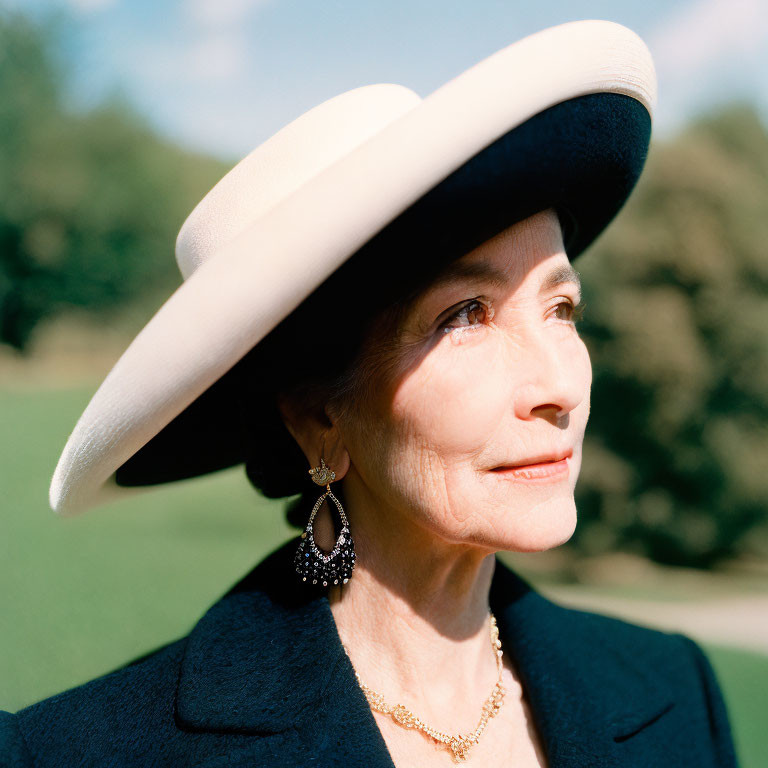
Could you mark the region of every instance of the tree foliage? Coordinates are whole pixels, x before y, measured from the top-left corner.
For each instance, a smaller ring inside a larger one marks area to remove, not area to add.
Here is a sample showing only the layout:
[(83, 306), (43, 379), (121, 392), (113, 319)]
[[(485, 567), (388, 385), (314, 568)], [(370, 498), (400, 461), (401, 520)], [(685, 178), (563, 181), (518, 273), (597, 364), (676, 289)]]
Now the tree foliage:
[(582, 332), (591, 351), (594, 369), (593, 403), (579, 493), (580, 523), (574, 543), (588, 553), (618, 548), (638, 551), (663, 562), (703, 566), (750, 548), (749, 532), (765, 523), (768, 504), (768, 250), (768, 134), (753, 110), (745, 105), (737, 105), (698, 121), (673, 141), (653, 145), (644, 176), (625, 210), (580, 264), (586, 288), (586, 310)]
[(224, 170), (219, 162), (185, 153), (155, 134), (131, 108), (115, 100), (83, 114), (66, 109), (51, 29), (18, 15), (0, 14), (0, 341), (24, 351), (38, 322), (67, 308), (79, 307), (104, 313), (148, 290), (157, 295), (179, 281), (172, 254), (173, 239), (187, 213)]

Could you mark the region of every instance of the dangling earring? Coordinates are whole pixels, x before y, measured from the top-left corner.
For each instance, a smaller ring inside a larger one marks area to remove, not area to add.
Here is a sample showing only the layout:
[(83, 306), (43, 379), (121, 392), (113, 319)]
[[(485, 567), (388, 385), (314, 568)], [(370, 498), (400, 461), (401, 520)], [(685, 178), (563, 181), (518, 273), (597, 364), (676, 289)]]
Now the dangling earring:
[[(308, 470), (315, 484), (326, 487), (326, 491), (318, 498), (312, 510), (305, 530), (301, 535), (301, 540), (294, 559), (296, 571), (304, 581), (311, 581), (314, 585), (319, 582), (323, 585), (347, 583), (351, 577), (356, 558), (353, 539), (350, 534), (348, 521), (341, 503), (331, 492), (330, 484), (337, 477), (321, 457), (321, 466)], [(341, 519), (341, 529), (333, 549), (327, 554), (317, 547), (314, 539), (313, 524), (316, 515), (326, 497), (335, 503)]]

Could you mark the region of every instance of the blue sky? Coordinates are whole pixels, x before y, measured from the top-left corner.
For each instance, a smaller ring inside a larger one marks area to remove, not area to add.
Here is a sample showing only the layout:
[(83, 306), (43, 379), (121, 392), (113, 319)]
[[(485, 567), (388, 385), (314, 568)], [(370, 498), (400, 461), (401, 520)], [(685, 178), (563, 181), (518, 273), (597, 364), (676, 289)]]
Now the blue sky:
[(619, 22), (635, 30), (650, 46), (657, 68), (660, 89), (655, 135), (670, 134), (693, 114), (733, 98), (751, 99), (768, 118), (768, 0), (683, 0), (678, 2), (606, 0), (553, 0), (540, 4), (493, 0), (0, 0), (0, 6), (20, 8), (31, 14), (63, 11), (68, 16), (65, 41), (72, 64), (73, 97), (82, 104), (92, 103), (112, 91), (122, 91), (164, 132), (183, 144), (233, 160), (241, 157), (299, 113), (342, 91), (372, 82), (399, 82), (424, 95), (484, 57), (519, 38), (548, 26), (577, 19), (602, 18)]

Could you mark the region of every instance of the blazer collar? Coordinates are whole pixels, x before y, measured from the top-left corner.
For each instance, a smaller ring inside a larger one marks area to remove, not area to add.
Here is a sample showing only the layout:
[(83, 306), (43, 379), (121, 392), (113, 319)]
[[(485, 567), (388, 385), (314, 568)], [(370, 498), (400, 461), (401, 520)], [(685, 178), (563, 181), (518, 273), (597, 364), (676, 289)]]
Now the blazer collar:
[[(291, 540), (263, 561), (206, 613), (190, 634), (182, 661), (176, 695), (176, 721), (181, 727), (196, 731), (266, 734), (303, 729), (329, 697), (343, 715), (370, 727), (377, 755), (370, 765), (393, 766), (342, 645), (326, 595), (293, 580), (292, 558), (299, 539)], [(621, 638), (632, 627), (605, 617), (561, 607), (546, 599), (497, 558), (489, 602), (497, 620), (503, 647), (515, 663), (544, 743), (550, 765), (615, 765), (616, 745), (668, 711), (674, 704), (673, 692)], [(611, 644), (601, 642), (609, 634)]]

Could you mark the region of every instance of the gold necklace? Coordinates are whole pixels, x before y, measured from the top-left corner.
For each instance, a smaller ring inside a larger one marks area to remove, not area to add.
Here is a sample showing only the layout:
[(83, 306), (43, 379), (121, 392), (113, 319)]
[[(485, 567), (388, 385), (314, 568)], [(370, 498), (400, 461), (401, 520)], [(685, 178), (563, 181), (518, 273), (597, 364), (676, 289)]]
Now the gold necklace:
[(453, 735), (442, 732), (427, 725), (402, 704), (391, 706), (385, 702), (382, 695), (365, 685), (356, 670), (355, 675), (371, 707), (378, 712), (389, 715), (402, 727), (418, 729), (437, 742), (446, 746), (452, 751), (454, 763), (464, 762), (467, 758), (469, 750), (473, 745), (477, 744), (491, 717), (495, 717), (501, 709), (505, 692), (502, 682), (502, 653), (498, 630), (495, 618), (491, 612), (490, 617), (490, 633), (492, 647), (496, 656), (498, 679), (491, 693), (484, 704), (479, 722), (473, 732), (467, 735)]

